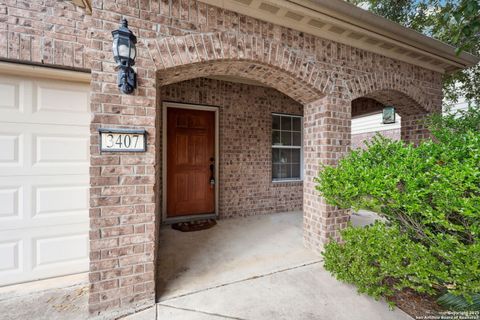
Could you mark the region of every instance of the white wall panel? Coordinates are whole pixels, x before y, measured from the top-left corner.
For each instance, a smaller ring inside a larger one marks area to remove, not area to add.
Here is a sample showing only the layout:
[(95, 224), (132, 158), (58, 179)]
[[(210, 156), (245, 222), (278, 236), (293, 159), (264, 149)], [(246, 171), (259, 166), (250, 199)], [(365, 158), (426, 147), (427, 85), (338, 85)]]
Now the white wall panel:
[(354, 118), (352, 120), (352, 134), (356, 134), (370, 132), (383, 131), (388, 130), (399, 129), (401, 122), (401, 117), (396, 113), (396, 122), (392, 124), (383, 124), (382, 117), (382, 113), (377, 114), (370, 115)]

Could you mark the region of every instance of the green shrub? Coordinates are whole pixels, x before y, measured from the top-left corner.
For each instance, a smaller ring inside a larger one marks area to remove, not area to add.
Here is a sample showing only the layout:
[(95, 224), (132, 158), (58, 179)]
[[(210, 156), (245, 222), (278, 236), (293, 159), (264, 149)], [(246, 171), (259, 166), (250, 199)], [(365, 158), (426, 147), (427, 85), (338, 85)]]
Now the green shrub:
[[(417, 147), (398, 141), (392, 141), (380, 136), (375, 137), (365, 150), (353, 151), (339, 162), (338, 167), (324, 167), (317, 179), (317, 189), (328, 203), (346, 209), (365, 209), (375, 211), (387, 219), (388, 226), (377, 225), (364, 229), (348, 229), (343, 232), (343, 244), (329, 243), (325, 249), (325, 266), (340, 279), (356, 284), (361, 291), (376, 296), (389, 293), (385, 280), (390, 279), (400, 288), (408, 287), (420, 292), (444, 292), (463, 297), (471, 303), (474, 295), (480, 292), (480, 110), (471, 109), (461, 114), (432, 118), (429, 124), (435, 141), (425, 141)], [(403, 261), (399, 255), (405, 255), (409, 258)]]
[(402, 234), (396, 226), (387, 226), (382, 222), (377, 221), (375, 224), (362, 228), (349, 227), (342, 231), (343, 243), (331, 242), (326, 244), (324, 253), (325, 263), (325, 269), (331, 272), (340, 280), (355, 284), (360, 292), (365, 293), (374, 297), (389, 296), (393, 294), (393, 289), (412, 288), (419, 292), (435, 294), (435, 287), (441, 286), (439, 280), (448, 277), (447, 267), (442, 263), (422, 244), (413, 242), (406, 234)]
[(400, 141), (392, 141), (379, 136), (363, 151), (352, 151), (346, 158), (342, 159), (337, 167), (325, 167), (318, 178), (317, 188), (330, 204), (343, 208), (367, 209), (380, 213), (388, 219), (397, 223), (413, 237), (420, 241), (430, 241), (431, 236), (439, 233), (452, 235), (462, 243), (472, 244), (478, 237), (480, 230), (480, 133), (469, 132), (463, 135), (460, 143), (453, 145), (428, 141), (417, 147), (405, 145)]

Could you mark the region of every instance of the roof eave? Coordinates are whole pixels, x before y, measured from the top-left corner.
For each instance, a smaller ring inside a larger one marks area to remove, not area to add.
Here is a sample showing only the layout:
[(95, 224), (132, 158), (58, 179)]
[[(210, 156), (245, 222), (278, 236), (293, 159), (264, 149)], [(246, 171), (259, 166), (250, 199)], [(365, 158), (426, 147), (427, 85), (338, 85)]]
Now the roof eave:
[(464, 51), (457, 55), (455, 47), (406, 27), (394, 22), (342, 0), (285, 0), (291, 2), (300, 3), (310, 2), (315, 5), (319, 5), (332, 10), (332, 14), (343, 16), (370, 30), (390, 37), (395, 36), (397, 41), (401, 41), (417, 47), (429, 52), (439, 55), (463, 65), (467, 68), (475, 65), (480, 62), (480, 57), (474, 55)]
[(442, 73), (468, 68), (479, 62), (479, 58), (468, 53), (464, 52), (457, 56), (454, 48), (446, 44), (423, 35), (413, 30), (401, 26), (384, 18), (371, 13), (341, 0), (198, 0), (208, 4), (275, 24), (362, 49)]

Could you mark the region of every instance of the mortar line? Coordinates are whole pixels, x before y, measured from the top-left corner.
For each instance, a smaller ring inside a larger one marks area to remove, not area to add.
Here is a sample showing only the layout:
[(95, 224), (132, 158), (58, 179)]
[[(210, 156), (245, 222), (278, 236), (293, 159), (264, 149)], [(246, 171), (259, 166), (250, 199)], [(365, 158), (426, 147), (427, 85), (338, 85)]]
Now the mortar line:
[(323, 261), (322, 259), (307, 263), (306, 263), (288, 268), (278, 270), (263, 274), (229, 282), (210, 287), (182, 294), (168, 298), (163, 300), (160, 300), (156, 303), (160, 303), (183, 297), (218, 288), (251, 280), (266, 277), (271, 275), (288, 271), (312, 265), (317, 264)]
[(176, 307), (168, 305), (160, 304), (162, 303), (156, 303), (159, 305), (170, 308), (187, 311), (199, 313), (223, 318), (235, 320), (247, 320), (247, 319), (229, 316), (224, 315), (220, 314), (207, 312), (194, 309), (185, 308), (181, 307)]

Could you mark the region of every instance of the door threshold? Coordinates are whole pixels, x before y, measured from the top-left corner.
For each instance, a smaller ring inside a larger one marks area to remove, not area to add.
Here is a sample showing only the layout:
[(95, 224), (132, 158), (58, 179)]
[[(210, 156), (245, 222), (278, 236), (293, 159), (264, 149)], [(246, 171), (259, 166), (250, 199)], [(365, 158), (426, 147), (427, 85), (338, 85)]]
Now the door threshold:
[(197, 215), (181, 216), (177, 217), (167, 218), (163, 221), (162, 220), (162, 224), (167, 225), (168, 225), (180, 222), (188, 222), (197, 220), (212, 219), (217, 219), (219, 216), (215, 213), (211, 213), (213, 214), (201, 214)]

